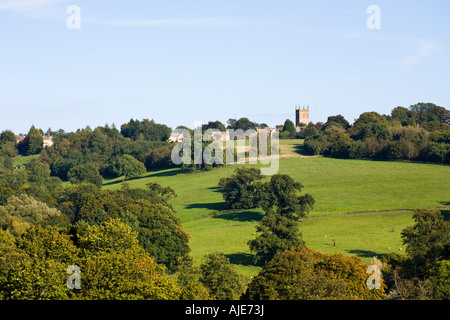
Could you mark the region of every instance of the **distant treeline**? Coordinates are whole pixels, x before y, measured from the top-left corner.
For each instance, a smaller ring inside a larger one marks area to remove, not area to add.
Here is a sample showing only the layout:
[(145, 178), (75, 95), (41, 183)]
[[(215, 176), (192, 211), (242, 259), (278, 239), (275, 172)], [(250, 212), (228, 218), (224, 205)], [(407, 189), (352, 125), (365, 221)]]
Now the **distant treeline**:
[(330, 116), (326, 123), (311, 123), (302, 131), (301, 135), (305, 140), (305, 151), (312, 155), (320, 155), (339, 158), (388, 160), (406, 160), (446, 164), (450, 164), (450, 111), (444, 108), (431, 103), (418, 103), (407, 108), (399, 107), (393, 109), (390, 115), (381, 115), (375, 112), (363, 112), (354, 123), (350, 124), (342, 115)]

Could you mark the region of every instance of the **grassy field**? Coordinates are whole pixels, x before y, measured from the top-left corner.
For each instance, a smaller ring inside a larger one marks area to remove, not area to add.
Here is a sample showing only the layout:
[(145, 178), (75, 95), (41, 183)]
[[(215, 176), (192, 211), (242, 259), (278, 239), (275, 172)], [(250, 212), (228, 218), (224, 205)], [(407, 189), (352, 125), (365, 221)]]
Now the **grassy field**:
[[(280, 155), (290, 155), (285, 159), (281, 159), (279, 172), (288, 174), (304, 185), (304, 192), (312, 194), (316, 201), (315, 209), (301, 223), (301, 231), (308, 246), (324, 252), (341, 252), (346, 254), (359, 256), (367, 261), (374, 256), (389, 252), (403, 252), (400, 234), (402, 230), (413, 223), (412, 219), (413, 209), (419, 208), (438, 207), (450, 202), (450, 167), (428, 164), (331, 159), (322, 157), (308, 158), (294, 158), (301, 150), (301, 142), (293, 140), (281, 141)], [(176, 215), (181, 219), (184, 229), (191, 234), (191, 244), (192, 254), (198, 263), (205, 254), (217, 251), (225, 252), (241, 272), (251, 275), (257, 274), (259, 268), (252, 265), (252, 256), (247, 245), (247, 241), (254, 238), (255, 226), (262, 216), (262, 212), (258, 210), (250, 210), (238, 212), (219, 212), (223, 207), (223, 200), (217, 185), (220, 178), (232, 175), (237, 166), (227, 166), (207, 172), (184, 173), (179, 169), (171, 169), (148, 173), (141, 178), (129, 181), (132, 187), (144, 187), (149, 181), (172, 187), (178, 195), (173, 204)], [(121, 187), (121, 179), (105, 181), (104, 187), (113, 189)]]
[[(361, 257), (367, 262), (371, 257), (390, 252), (404, 252), (400, 233), (404, 228), (413, 224), (412, 216), (413, 210), (418, 208), (441, 207), (450, 202), (450, 167), (430, 164), (333, 159), (320, 157), (305, 157), (302, 151), (302, 140), (280, 140), (280, 173), (288, 174), (304, 185), (303, 192), (312, 194), (316, 201), (315, 209), (301, 223), (300, 228), (307, 245), (320, 251), (333, 253), (338, 252)], [(214, 251), (224, 252), (243, 274), (254, 275), (260, 270), (252, 264), (253, 256), (249, 250), (247, 242), (255, 237), (255, 226), (262, 217), (261, 210), (249, 210), (237, 212), (221, 212), (224, 202), (217, 185), (220, 178), (230, 176), (237, 166), (227, 166), (207, 172), (185, 173), (178, 169), (170, 169), (147, 173), (140, 178), (129, 181), (131, 186), (144, 188), (148, 182), (155, 182), (165, 186), (170, 186), (177, 192), (177, 197), (172, 201), (176, 215), (181, 219), (184, 229), (192, 235), (190, 245), (193, 256), (199, 263), (203, 256)], [(111, 189), (121, 188), (122, 179), (104, 180), (104, 188)], [(24, 164), (33, 157), (17, 157), (15, 164)]]

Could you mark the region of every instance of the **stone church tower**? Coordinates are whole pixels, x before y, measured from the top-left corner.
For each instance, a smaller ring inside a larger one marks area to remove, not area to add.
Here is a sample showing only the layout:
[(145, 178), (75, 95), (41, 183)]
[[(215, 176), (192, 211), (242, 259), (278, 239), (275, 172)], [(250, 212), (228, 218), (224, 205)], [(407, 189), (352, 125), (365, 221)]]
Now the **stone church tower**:
[(308, 125), (310, 121), (309, 120), (309, 104), (306, 109), (305, 107), (301, 108), (300, 105), (299, 106), (295, 106), (295, 112), (296, 120), (295, 124), (297, 128), (301, 123)]

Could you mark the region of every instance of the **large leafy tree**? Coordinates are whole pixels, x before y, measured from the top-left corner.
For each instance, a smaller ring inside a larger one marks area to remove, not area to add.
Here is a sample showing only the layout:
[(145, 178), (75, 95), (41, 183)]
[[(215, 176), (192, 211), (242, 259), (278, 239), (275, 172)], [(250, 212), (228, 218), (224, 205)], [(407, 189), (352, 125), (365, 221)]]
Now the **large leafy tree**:
[(84, 276), (79, 298), (102, 299), (146, 299), (150, 300), (163, 299), (178, 299), (181, 290), (174, 281), (165, 274), (165, 268), (154, 261), (139, 245), (138, 234), (118, 219), (113, 219), (100, 226), (91, 226), (84, 235), (80, 235), (79, 240), (83, 258), (80, 268)]
[(139, 244), (159, 263), (164, 264), (170, 272), (175, 271), (179, 260), (189, 253), (189, 235), (182, 227), (179, 219), (174, 214), (168, 203), (169, 199), (175, 195), (174, 191), (170, 188), (151, 183), (144, 189), (131, 189), (126, 183), (124, 189), (115, 191), (100, 190), (91, 184), (84, 184), (74, 185), (66, 189), (61, 198), (61, 210), (69, 216), (74, 224), (81, 223), (91, 225), (102, 225), (110, 218), (119, 218), (137, 232)]
[(125, 176), (126, 179), (131, 179), (136, 178), (140, 176), (146, 172), (146, 168), (144, 164), (136, 159), (132, 155), (125, 155), (121, 156), (116, 159), (113, 164), (113, 169), (114, 173), (118, 176)]
[(304, 245), (304, 242), (299, 231), (299, 224), (296, 220), (290, 219), (279, 214), (268, 214), (262, 219), (256, 227), (257, 233), (261, 234), (256, 238), (249, 241), (248, 244), (252, 252), (255, 252), (255, 256), (254, 260), (255, 264), (264, 265), (274, 257), (276, 253), (284, 251), (293, 247)]
[(295, 136), (296, 132), (296, 129), (294, 124), (290, 119), (286, 119), (285, 123), (284, 121), (283, 131), (288, 132), (290, 137)]
[(259, 205), (259, 198), (260, 186), (257, 182), (262, 179), (260, 169), (243, 167), (235, 169), (235, 174), (229, 177), (219, 179), (219, 185), (222, 189), (222, 193), (226, 204), (226, 208), (231, 209), (245, 209), (254, 208)]
[(259, 205), (267, 214), (276, 213), (291, 219), (297, 220), (305, 216), (306, 213), (313, 209), (315, 201), (313, 197), (309, 194), (299, 195), (303, 188), (302, 184), (292, 179), (289, 175), (283, 174), (276, 174), (271, 177), (269, 182), (264, 183), (258, 191), (260, 192), (259, 197)]
[(207, 288), (210, 294), (219, 300), (238, 300), (244, 291), (244, 284), (243, 279), (239, 274), (226, 256), (223, 253), (217, 252), (205, 256), (204, 262), (200, 265), (201, 273), (199, 281)]
[(355, 300), (364, 299), (383, 299), (385, 287), (381, 277), (381, 288), (371, 290), (366, 286), (367, 274), (367, 265), (363, 264), (360, 258), (346, 256), (342, 254), (334, 254), (322, 253), (303, 246), (293, 248), (277, 255), (262, 269), (249, 285), (245, 297), (254, 300), (294, 300), (345, 299)]
[(339, 114), (340, 115), (333, 116), (329, 116), (327, 119), (327, 121), (324, 126), (325, 128), (330, 125), (336, 125), (346, 129), (350, 128), (350, 125), (348, 121), (343, 116)]
[[(7, 250), (0, 250), (0, 260), (11, 261), (5, 264), (0, 264), (0, 298), (17, 300), (26, 299), (34, 300), (63, 299), (69, 299), (71, 294), (66, 285), (67, 276), (66, 271), (68, 266), (79, 263), (78, 255), (79, 251), (71, 241), (69, 236), (59, 233), (58, 230), (52, 227), (43, 228), (39, 226), (32, 226), (19, 238), (10, 238), (7, 242)], [(7, 241), (8, 237), (7, 234), (0, 230), (0, 238)]]
[(152, 120), (145, 119), (141, 121), (132, 119), (127, 123), (123, 124), (121, 127), (121, 132), (124, 137), (131, 138), (134, 140), (139, 139), (140, 135), (144, 140), (155, 141), (165, 141), (169, 138), (171, 133), (171, 129), (165, 125), (156, 123)]
[(85, 164), (83, 165), (79, 165), (72, 168), (70, 170), (68, 173), (68, 177), (69, 181), (73, 184), (86, 183), (90, 183), (96, 185), (100, 189), (102, 185), (103, 179), (98, 170), (96, 166), (92, 164)]
[(413, 216), (415, 223), (413, 226), (405, 228), (402, 232), (403, 241), (406, 246), (406, 255), (400, 255), (392, 253), (383, 256), (383, 263), (388, 266), (385, 276), (388, 285), (390, 289), (389, 296), (390, 299), (448, 299), (450, 296), (450, 282), (448, 281), (450, 273), (450, 222), (446, 221), (440, 211), (433, 209), (416, 210)]
[(444, 220), (443, 215), (437, 209), (424, 209), (422, 210), (416, 210), (413, 217), (415, 221), (415, 225), (407, 228), (402, 231), (402, 235), (403, 241), (406, 246), (406, 251), (414, 267), (409, 269), (414, 271), (415, 275), (421, 278), (428, 277), (433, 270), (436, 263), (442, 260), (450, 260), (450, 223)]

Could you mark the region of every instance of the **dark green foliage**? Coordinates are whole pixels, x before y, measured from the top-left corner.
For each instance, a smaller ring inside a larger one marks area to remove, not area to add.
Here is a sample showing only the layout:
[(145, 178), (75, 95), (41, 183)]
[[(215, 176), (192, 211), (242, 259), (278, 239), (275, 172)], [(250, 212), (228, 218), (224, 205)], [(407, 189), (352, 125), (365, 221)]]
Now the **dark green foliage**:
[(328, 117), (327, 121), (324, 126), (326, 126), (325, 127), (333, 124), (341, 127), (344, 129), (348, 129), (350, 126), (349, 122), (341, 115), (336, 115), (338, 116), (332, 116)]
[(450, 261), (450, 222), (444, 220), (443, 215), (437, 209), (424, 209), (420, 210), (416, 210), (413, 217), (415, 221), (414, 225), (403, 230), (402, 235), (403, 241), (406, 246), (406, 255), (390, 254), (383, 256), (383, 263), (388, 266), (384, 272), (387, 284), (390, 289), (390, 293), (388, 297), (391, 299), (448, 299), (450, 295), (449, 269)]
[(59, 209), (71, 219), (73, 225), (83, 221), (90, 225), (101, 225), (112, 218), (120, 218), (137, 232), (139, 243), (157, 262), (165, 265), (171, 273), (176, 270), (178, 259), (183, 257), (189, 253), (189, 236), (182, 227), (179, 219), (175, 217), (168, 201), (176, 194), (170, 187), (162, 187), (154, 183), (148, 184), (147, 189), (131, 189), (126, 184), (122, 190), (112, 191), (100, 190), (92, 184), (82, 183), (65, 189), (60, 199)]
[(14, 146), (15, 144), (16, 146), (16, 138), (15, 134), (11, 131), (9, 130), (5, 130), (0, 133), (0, 145), (9, 144)]
[(20, 154), (28, 156), (29, 155), (33, 155), (38, 154), (42, 151), (43, 147), (43, 139), (41, 131), (33, 126), (32, 126), (29, 131), (28, 133), (23, 140), (18, 143), (18, 150)]
[(201, 271), (200, 281), (208, 290), (210, 294), (219, 300), (238, 300), (244, 291), (244, 282), (242, 278), (231, 264), (228, 258), (227, 259), (223, 253), (213, 253), (206, 256), (200, 267)]
[(186, 256), (179, 260), (179, 265), (177, 269), (176, 278), (177, 284), (181, 287), (182, 291), (181, 295), (180, 300), (209, 300), (213, 299), (213, 298), (203, 284), (199, 282), (201, 271), (200, 267), (194, 264), (194, 259), (190, 256)]
[[(67, 181), (69, 172), (72, 168), (80, 165), (91, 164), (96, 166), (101, 176), (105, 178), (112, 178), (124, 174), (123, 170), (127, 163), (131, 173), (130, 178), (138, 172), (143, 173), (142, 169), (144, 164), (148, 165), (148, 169), (171, 165), (170, 157), (171, 145), (166, 141), (170, 134), (170, 128), (147, 120), (142, 121), (134, 120), (130, 122), (132, 128), (136, 123), (139, 133), (135, 136), (129, 137), (126, 128), (123, 136), (115, 127), (98, 127), (93, 130), (88, 127), (74, 132), (67, 133), (61, 130), (57, 132), (52, 132), (54, 143), (53, 147), (45, 148), (40, 155), (40, 159), (50, 165), (52, 175)], [(142, 165), (138, 164), (129, 157), (138, 160)], [(122, 159), (125, 154), (129, 158)], [(124, 124), (125, 129), (129, 124)]]
[(291, 219), (279, 214), (268, 214), (260, 221), (256, 228), (257, 233), (262, 233), (257, 238), (248, 242), (251, 251), (255, 253), (254, 264), (264, 265), (274, 257), (277, 252), (282, 252), (292, 247), (304, 245), (304, 242), (299, 231), (299, 223), (295, 220)]
[(45, 182), (49, 180), (51, 171), (48, 164), (42, 162), (37, 159), (33, 159), (27, 163), (26, 168), (28, 175), (28, 181), (36, 183), (40, 185), (45, 183)]
[(130, 155), (124, 155), (119, 157), (113, 162), (112, 167), (113, 172), (118, 176), (123, 176), (127, 179), (131, 179), (136, 178), (144, 174), (146, 171), (145, 165)]
[(296, 129), (294, 124), (291, 120), (287, 119), (286, 120), (283, 127), (283, 132), (288, 132), (290, 137), (294, 137), (296, 134)]
[(416, 223), (414, 226), (406, 228), (402, 233), (403, 242), (407, 247), (406, 252), (415, 266), (415, 275), (422, 278), (430, 276), (430, 272), (438, 261), (443, 260), (450, 260), (450, 222), (444, 220), (442, 214), (437, 209), (429, 210), (416, 210), (413, 217)]
[(270, 181), (263, 184), (259, 190), (260, 194), (258, 196), (259, 200), (258, 205), (268, 214), (275, 213), (294, 220), (298, 220), (311, 210), (312, 210), (315, 202), (312, 196), (308, 194), (301, 196), (297, 194), (301, 192), (303, 187), (301, 183), (294, 181), (289, 175), (277, 174), (271, 177)]
[(255, 168), (237, 168), (234, 175), (230, 177), (220, 179), (219, 185), (222, 189), (223, 197), (226, 203), (226, 208), (231, 209), (248, 209), (257, 207), (259, 203), (260, 184), (255, 183), (263, 178), (262, 177), (260, 170)]
[(101, 188), (103, 180), (96, 166), (92, 164), (86, 164), (82, 165), (79, 165), (72, 168), (70, 170), (68, 173), (68, 177), (69, 181), (73, 184), (86, 183), (90, 183), (95, 185), (99, 188)]
[(248, 118), (244, 117), (241, 118), (237, 120), (235, 119), (230, 119), (227, 121), (228, 125), (227, 128), (230, 129), (236, 130), (239, 129), (243, 130), (244, 132), (249, 129), (254, 129), (258, 128), (259, 124), (255, 122), (250, 121)]
[(149, 152), (147, 156), (145, 158), (145, 165), (148, 171), (149, 170), (153, 170), (167, 168), (173, 166), (173, 164), (171, 160), (171, 154), (173, 147), (172, 145), (164, 145), (166, 146), (157, 147)]
[(134, 140), (141, 139), (140, 137), (145, 140), (152, 141), (166, 141), (170, 137), (171, 129), (164, 125), (155, 123), (154, 120), (145, 119), (141, 121), (131, 119), (128, 123), (123, 124), (121, 127), (121, 132), (124, 137), (133, 139)]
[(319, 132), (316, 127), (313, 123), (309, 123), (301, 133), (301, 136), (304, 138), (311, 138), (315, 137), (319, 135)]
[(309, 194), (299, 195), (303, 187), (300, 183), (293, 180), (289, 175), (277, 174), (273, 175), (269, 181), (261, 182), (263, 177), (259, 169), (253, 168), (237, 168), (234, 175), (230, 177), (220, 179), (219, 185), (228, 209), (245, 209), (259, 207), (265, 211), (266, 215), (259, 223), (256, 228), (258, 233), (262, 233), (257, 238), (248, 242), (251, 251), (255, 252), (255, 263), (260, 264), (264, 264), (271, 260), (277, 252), (281, 252), (293, 246), (298, 246), (303, 244), (298, 228), (298, 220), (306, 215), (306, 213), (313, 209), (315, 201), (313, 197)]
[(164, 264), (170, 272), (176, 271), (179, 259), (187, 255), (190, 250), (188, 244), (189, 240), (189, 236), (182, 228), (180, 222), (169, 208), (159, 204), (156, 205), (143, 207), (141, 211), (136, 214), (138, 225), (136, 229), (138, 233), (138, 239), (140, 244), (151, 256), (155, 258), (157, 262)]
[(305, 136), (304, 149), (312, 155), (321, 155), (339, 158), (388, 160), (410, 160), (450, 164), (450, 128), (449, 117), (450, 111), (429, 103), (419, 103), (407, 109), (403, 107), (394, 108), (390, 116), (384, 116), (374, 112), (368, 112), (361, 114), (352, 127), (341, 116), (329, 117), (327, 123), (315, 134), (311, 133)]

